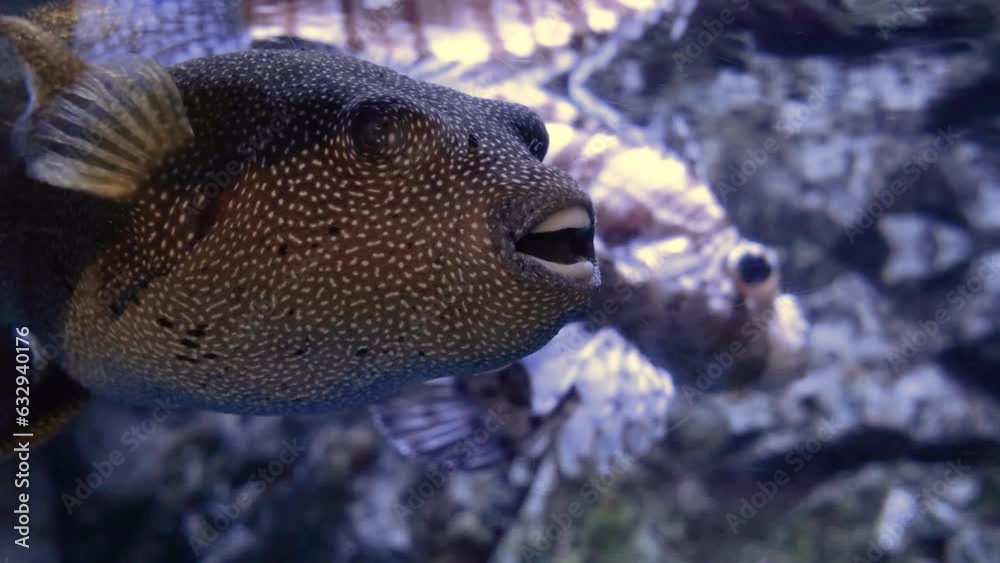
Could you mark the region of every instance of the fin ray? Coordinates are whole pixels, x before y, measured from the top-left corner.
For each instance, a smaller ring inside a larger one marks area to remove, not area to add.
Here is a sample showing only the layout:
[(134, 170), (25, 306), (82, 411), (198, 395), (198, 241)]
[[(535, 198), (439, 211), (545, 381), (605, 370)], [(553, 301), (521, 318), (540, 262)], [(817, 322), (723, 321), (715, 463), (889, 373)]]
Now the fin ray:
[[(492, 430), (485, 407), (466, 393), (460, 381), (453, 378), (440, 378), (411, 387), (402, 393), (370, 408), (376, 426), (400, 454), (442, 464), (448, 463), (464, 470), (471, 470), (489, 467), (503, 460), (508, 454), (497, 433)], [(481, 431), (488, 433), (483, 440)]]
[(104, 161), (113, 164), (127, 172), (137, 174), (142, 172), (140, 167), (127, 159), (122, 158), (116, 154), (101, 146), (95, 145), (91, 145), (78, 138), (59, 130), (55, 130), (48, 133), (42, 137), (45, 141), (53, 143), (59, 143), (71, 148), (76, 149), (81, 152), (90, 151), (91, 155)]
[[(135, 72), (120, 73), (101, 69), (92, 69), (82, 79), (54, 98), (50, 107), (43, 108), (33, 118), (26, 138), (28, 171), (35, 179), (60, 187), (89, 191), (104, 197), (119, 198), (134, 194), (146, 178), (168, 155), (189, 140), (193, 134), (172, 80), (163, 68), (151, 61), (138, 59)], [(98, 174), (112, 183), (96, 186), (86, 180), (102, 169), (107, 174)], [(62, 166), (54, 168), (54, 162), (61, 162)], [(76, 158), (66, 158), (68, 153)]]
[[(133, 143), (122, 136), (106, 123), (99, 121), (92, 124), (91, 133), (135, 159), (141, 159), (144, 153), (149, 147), (135, 147)], [(87, 120), (89, 115), (86, 109), (67, 100), (61, 116), (61, 120), (75, 126), (79, 126)], [(39, 133), (39, 140), (47, 139), (44, 133)], [(51, 124), (52, 129), (56, 128), (55, 124)]]

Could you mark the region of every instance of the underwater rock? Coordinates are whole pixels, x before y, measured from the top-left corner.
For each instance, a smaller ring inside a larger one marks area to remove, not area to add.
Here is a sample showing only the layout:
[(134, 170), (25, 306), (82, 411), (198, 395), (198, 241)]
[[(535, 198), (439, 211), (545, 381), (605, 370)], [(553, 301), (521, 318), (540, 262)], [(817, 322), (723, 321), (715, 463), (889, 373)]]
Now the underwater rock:
[[(785, 515), (778, 515), (773, 532), (790, 551), (794, 549), (797, 561), (816, 560), (875, 561), (888, 559), (910, 561), (918, 561), (933, 554), (933, 545), (967, 527), (978, 527), (974, 520), (950, 521), (943, 514), (961, 515), (970, 509), (970, 497), (963, 496), (968, 489), (968, 483), (978, 481), (977, 470), (952, 460), (933, 463), (876, 463), (853, 472), (839, 475), (817, 486), (795, 503), (796, 507)], [(748, 528), (747, 532), (758, 538), (758, 533)], [(747, 526), (762, 525), (753, 519)]]
[[(994, 221), (978, 205), (995, 206), (996, 150), (970, 141), (961, 122), (934, 118), (935, 107), (947, 107), (958, 93), (996, 73), (986, 56), (989, 24), (999, 18), (986, 2), (921, 2), (912, 9), (922, 17), (909, 18), (884, 40), (878, 33), (878, 9), (804, 2), (701, 2), (688, 33), (679, 41), (670, 40), (665, 23), (621, 50), (614, 63), (594, 73), (588, 84), (596, 95), (618, 106), (651, 135), (670, 140), (675, 136), (670, 120), (682, 119), (691, 126), (687, 141), (699, 145), (707, 182), (743, 233), (784, 250), (785, 279), (795, 287), (810, 288), (829, 282), (840, 270), (879, 271), (885, 259), (876, 224), (889, 212), (933, 209), (946, 220), (964, 219), (974, 226), (973, 238), (995, 231)], [(648, 85), (631, 93), (619, 89), (622, 68), (637, 64)], [(877, 8), (893, 13), (910, 4), (887, 2)], [(732, 24), (714, 23), (727, 8), (735, 14)], [(706, 27), (719, 31), (705, 38)]]
[(972, 250), (972, 241), (965, 230), (921, 213), (893, 213), (885, 216), (879, 223), (879, 228), (890, 247), (890, 255), (881, 272), (882, 281), (891, 285), (908, 282), (917, 282), (939, 276), (958, 266), (969, 259)]
[(946, 550), (946, 563), (986, 563), (995, 560), (996, 554), (1000, 552), (1000, 529), (994, 526), (982, 525), (962, 529), (949, 541)]
[(674, 396), (674, 386), (670, 373), (653, 365), (614, 329), (604, 329), (588, 334), (580, 324), (571, 324), (562, 330), (550, 344), (521, 361), (533, 378), (532, 403), (534, 413), (539, 416), (549, 415), (569, 391), (574, 390), (580, 401), (569, 417), (554, 442), (560, 467), (566, 475), (576, 477), (582, 473), (582, 463), (593, 462), (599, 472), (606, 472), (617, 456), (641, 457), (665, 435), (667, 414)]

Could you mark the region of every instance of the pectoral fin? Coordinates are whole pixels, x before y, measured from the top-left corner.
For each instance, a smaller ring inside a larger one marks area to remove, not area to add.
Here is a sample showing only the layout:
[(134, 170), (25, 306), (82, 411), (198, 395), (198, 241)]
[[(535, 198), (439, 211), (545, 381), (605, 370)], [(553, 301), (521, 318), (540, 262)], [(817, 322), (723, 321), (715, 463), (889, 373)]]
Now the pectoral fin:
[(0, 17), (0, 34), (8, 39), (26, 66), (31, 103), (16, 127), (14, 144), (25, 163), (28, 177), (54, 186), (87, 192), (100, 197), (119, 199), (131, 197), (164, 160), (194, 136), (179, 91), (167, 70), (149, 59), (133, 57), (112, 65), (92, 66), (85, 64), (53, 36), (29, 22), (18, 18)]
[(404, 456), (420, 458), (433, 463), (450, 465), (454, 468), (470, 470), (488, 467), (504, 460), (510, 454), (505, 423), (510, 413), (503, 412), (504, 408), (488, 409), (458, 378), (441, 378), (417, 385), (390, 399), (370, 408), (376, 425), (396, 449)]

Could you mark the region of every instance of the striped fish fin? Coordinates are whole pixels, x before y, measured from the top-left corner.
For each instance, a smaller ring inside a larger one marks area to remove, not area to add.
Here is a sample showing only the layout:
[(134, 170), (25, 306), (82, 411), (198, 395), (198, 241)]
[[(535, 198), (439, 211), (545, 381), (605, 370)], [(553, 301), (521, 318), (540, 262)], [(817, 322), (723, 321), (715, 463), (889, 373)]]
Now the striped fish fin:
[(441, 378), (408, 388), (397, 396), (372, 407), (374, 423), (401, 454), (440, 464), (449, 463), (459, 468), (472, 469), (484, 468), (507, 461), (516, 456), (537, 454), (530, 451), (550, 433), (546, 422), (533, 415), (531, 406), (533, 381), (518, 363), (499, 371), (456, 378)]
[[(696, 0), (311, 0), (247, 0), (245, 22), (249, 33), (256, 41), (280, 37), (297, 37), (340, 47), (355, 55), (420, 80), (436, 83), (479, 97), (512, 100), (535, 109), (551, 105), (552, 115), (566, 123), (582, 114), (594, 122), (618, 130), (626, 122), (614, 105), (591, 94), (585, 84), (594, 72), (608, 65), (621, 49), (666, 14), (678, 25), (686, 21)], [(569, 100), (559, 98), (534, 85), (547, 84), (565, 74), (569, 80)]]
[(589, 35), (614, 33), (631, 20), (654, 21), (675, 2), (659, 0), (586, 0), (570, 2), (563, 0), (521, 0), (514, 2), (494, 0), (247, 0), (245, 4), (247, 25), (256, 39), (272, 36), (292, 36), (349, 47), (357, 52), (373, 56), (386, 52), (401, 52), (414, 59), (429, 56), (442, 60), (484, 62), (488, 60), (532, 57), (548, 50), (569, 47)]
[[(246, 0), (245, 20), (248, 31), (254, 39), (293, 36), (343, 47), (363, 58), (424, 80), (452, 82), (461, 79), (486, 84), (526, 72), (546, 72), (550, 77), (568, 71), (579, 62), (575, 52), (597, 36), (622, 33), (625, 29), (633, 36), (673, 6), (675, 0), (521, 0), (517, 1), (481, 0)], [(470, 73), (484, 73), (486, 76), (466, 77)], [(488, 70), (483, 69), (484, 63), (493, 63)]]
[(473, 470), (492, 466), (509, 457), (508, 445), (502, 433), (504, 418), (509, 415), (502, 410), (488, 411), (460, 381), (454, 378), (441, 378), (411, 387), (400, 394), (370, 408), (375, 425), (401, 455), (420, 459), (452, 469)]

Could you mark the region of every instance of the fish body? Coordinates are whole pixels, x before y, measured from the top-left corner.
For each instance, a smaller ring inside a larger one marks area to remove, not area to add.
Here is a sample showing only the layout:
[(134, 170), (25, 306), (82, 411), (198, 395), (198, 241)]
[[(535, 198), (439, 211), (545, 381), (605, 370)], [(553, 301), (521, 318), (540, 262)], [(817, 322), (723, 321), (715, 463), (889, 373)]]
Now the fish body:
[[(18, 314), (6, 321), (38, 326), (40, 340), (59, 343), (54, 363), (92, 392), (139, 405), (169, 398), (186, 407), (259, 414), (321, 411), (364, 404), (426, 377), (475, 373), (504, 366), (540, 347), (586, 304), (599, 281), (591, 245), (593, 222), (588, 198), (566, 174), (541, 163), (548, 140), (543, 123), (524, 106), (479, 99), (405, 77), (376, 65), (330, 53), (289, 50), (257, 50), (193, 60), (155, 74), (155, 62), (139, 66), (132, 87), (141, 89), (162, 82), (176, 89), (190, 136), (148, 170), (128, 158), (140, 152), (143, 138), (110, 103), (97, 109), (120, 120), (96, 141), (52, 134), (65, 120), (76, 126), (59, 130), (71, 136), (84, 128), (75, 91), (32, 108), (43, 123), (27, 127), (26, 176), (4, 191), (21, 190), (27, 202), (40, 194), (65, 211), (68, 228), (49, 218), (53, 240), (43, 247), (22, 236), (15, 280)], [(130, 73), (89, 70), (75, 84), (116, 92), (108, 83)], [(65, 264), (56, 253), (74, 237), (73, 263)], [(64, 206), (62, 198), (82, 198), (78, 209)], [(56, 106), (52, 122), (44, 122), (48, 102)], [(92, 151), (75, 157), (66, 146)], [(158, 89), (149, 100), (170, 97)], [(127, 94), (115, 101), (128, 108)]]

